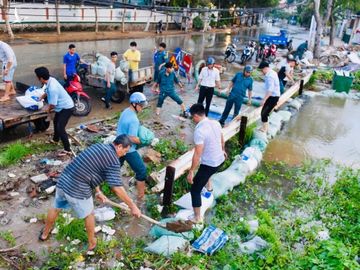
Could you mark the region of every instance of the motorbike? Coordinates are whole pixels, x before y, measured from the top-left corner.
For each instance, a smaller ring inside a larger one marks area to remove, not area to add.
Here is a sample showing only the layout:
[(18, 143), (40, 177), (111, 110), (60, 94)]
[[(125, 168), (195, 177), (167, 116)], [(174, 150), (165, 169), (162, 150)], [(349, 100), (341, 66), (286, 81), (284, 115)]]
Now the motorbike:
[(224, 60), (228, 62), (229, 63), (231, 63), (238, 59), (240, 59), (240, 55), (238, 53), (236, 49), (236, 45), (232, 43), (228, 45), (225, 51), (225, 55)]
[(243, 64), (248, 61), (252, 58), (255, 52), (256, 44), (256, 43), (251, 41), (250, 40), (249, 45), (247, 45), (243, 51), (242, 56), (241, 54), (241, 59), (240, 63)]
[(277, 46), (274, 44), (272, 44), (269, 49), (267, 57), (266, 58), (270, 61), (268, 62), (273, 62), (276, 58)]
[(91, 106), (90, 97), (84, 92), (82, 84), (80, 83), (81, 79), (79, 75), (75, 73), (72, 79), (65, 88), (65, 89), (73, 99), (75, 106), (73, 113), (74, 116), (85, 116), (89, 114), (91, 110)]
[(266, 59), (266, 55), (268, 54), (269, 48), (267, 44), (265, 43), (260, 43), (257, 49), (256, 58), (257, 63), (260, 59), (262, 61)]

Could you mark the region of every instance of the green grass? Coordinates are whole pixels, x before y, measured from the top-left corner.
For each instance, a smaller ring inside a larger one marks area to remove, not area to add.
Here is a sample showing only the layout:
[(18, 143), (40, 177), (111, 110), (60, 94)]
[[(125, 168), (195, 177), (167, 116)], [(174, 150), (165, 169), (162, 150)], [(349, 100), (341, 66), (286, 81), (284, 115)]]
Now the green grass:
[(10, 144), (1, 149), (0, 160), (0, 167), (7, 167), (11, 165), (15, 164), (25, 157), (33, 154), (37, 154), (57, 149), (57, 145), (47, 144), (43, 143), (45, 142), (39, 141), (34, 141), (30, 143), (24, 143), (20, 141), (16, 141), (18, 142), (12, 143)]
[(8, 230), (9, 231), (0, 231), (0, 238), (4, 240), (12, 247), (16, 245), (16, 240), (14, 236), (13, 235), (12, 231)]

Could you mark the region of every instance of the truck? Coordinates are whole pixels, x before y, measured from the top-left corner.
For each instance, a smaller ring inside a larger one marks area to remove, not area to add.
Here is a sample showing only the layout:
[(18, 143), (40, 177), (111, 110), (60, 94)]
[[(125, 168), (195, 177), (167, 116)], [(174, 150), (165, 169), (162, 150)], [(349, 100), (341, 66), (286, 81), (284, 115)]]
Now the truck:
[(262, 44), (274, 44), (278, 47), (283, 49), (287, 48), (291, 52), (293, 48), (292, 43), (292, 39), (289, 39), (288, 34), (286, 30), (282, 29), (279, 35), (271, 35), (261, 34), (259, 37), (259, 43)]
[[(144, 85), (151, 82), (153, 77), (153, 66), (149, 66), (138, 69), (137, 71), (133, 71), (133, 81), (129, 82), (128, 70), (123, 70), (126, 79), (121, 81), (115, 80), (116, 91), (111, 98), (113, 102), (120, 103), (125, 99), (126, 95), (135, 92), (143, 92)], [(96, 53), (89, 53), (80, 57), (86, 60), (89, 64), (87, 69), (78, 70), (78, 74), (80, 75), (82, 83), (86, 85), (91, 87), (105, 89), (105, 77), (94, 73), (91, 69), (92, 63), (95, 63), (97, 57)], [(127, 61), (120, 61), (120, 66), (127, 66), (123, 63)]]

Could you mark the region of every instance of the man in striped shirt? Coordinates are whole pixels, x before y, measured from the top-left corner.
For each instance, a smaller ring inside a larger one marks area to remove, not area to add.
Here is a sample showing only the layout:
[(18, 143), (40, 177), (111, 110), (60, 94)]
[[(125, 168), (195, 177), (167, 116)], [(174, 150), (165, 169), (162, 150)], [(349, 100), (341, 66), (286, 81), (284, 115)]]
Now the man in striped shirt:
[(58, 215), (62, 209), (67, 209), (72, 208), (78, 217), (85, 220), (85, 225), (88, 237), (88, 250), (92, 250), (96, 247), (95, 228), (95, 220), (93, 211), (94, 207), (92, 195), (95, 188), (95, 197), (104, 204), (108, 199), (101, 191), (99, 185), (105, 180), (117, 196), (128, 205), (133, 215), (137, 217), (141, 217), (141, 212), (128, 195), (123, 186), (120, 176), (120, 164), (119, 157), (125, 156), (132, 144), (128, 135), (119, 135), (112, 144), (97, 144), (93, 145), (84, 151), (77, 157), (66, 167), (61, 175), (57, 185), (55, 198), (53, 207), (49, 210), (45, 226), (41, 231), (38, 240), (43, 241), (47, 240)]

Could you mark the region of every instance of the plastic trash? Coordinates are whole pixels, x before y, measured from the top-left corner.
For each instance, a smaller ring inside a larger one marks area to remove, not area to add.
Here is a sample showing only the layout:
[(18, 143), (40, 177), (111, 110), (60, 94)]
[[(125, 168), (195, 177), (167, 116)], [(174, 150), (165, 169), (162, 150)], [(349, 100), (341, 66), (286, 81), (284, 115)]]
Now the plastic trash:
[(189, 244), (189, 241), (181, 237), (164, 235), (158, 239), (154, 242), (148, 245), (144, 250), (144, 251), (168, 257), (175, 253), (175, 252), (184, 250)]
[(107, 221), (111, 220), (115, 218), (115, 212), (112, 208), (108, 207), (104, 206), (106, 207), (97, 208), (94, 210), (94, 214), (97, 221), (101, 222), (102, 221)]
[(115, 234), (116, 231), (109, 226), (105, 225), (103, 225), (101, 231), (106, 234), (111, 236)]
[(257, 230), (259, 226), (259, 224), (258, 220), (252, 220), (248, 221), (249, 228), (249, 232), (251, 233), (255, 233)]
[(151, 144), (152, 140), (156, 137), (155, 136), (154, 132), (142, 125), (141, 125), (138, 130), (138, 136), (140, 140), (142, 146), (146, 146)]
[(103, 139), (103, 143), (105, 144), (109, 144), (113, 143), (113, 142), (116, 138), (116, 136), (115, 135), (111, 135)]
[(48, 165), (57, 166), (61, 165), (62, 163), (62, 161), (58, 160), (43, 158), (45, 159), (40, 160), (40, 164)]
[(92, 65), (91, 63), (91, 73), (92, 75), (96, 75), (97, 73), (98, 67), (97, 63), (93, 63)]
[(249, 241), (242, 243), (239, 246), (239, 250), (241, 253), (250, 254), (263, 249), (267, 247), (268, 245), (268, 243), (260, 237), (259, 236), (255, 236), (254, 238)]
[(129, 65), (127, 61), (123, 60), (121, 60), (119, 64), (120, 69), (125, 73), (127, 73), (129, 68)]
[[(156, 225), (154, 226), (153, 226), (149, 232), (149, 235), (155, 238), (158, 238), (165, 235), (170, 236), (175, 236), (184, 238), (188, 240), (192, 240), (194, 238), (194, 234), (192, 231), (180, 233), (175, 233), (177, 232), (170, 231), (162, 227)], [(160, 219), (160, 223), (165, 224), (169, 222), (173, 222), (179, 220), (175, 218), (166, 218), (161, 220)]]
[(121, 81), (121, 79), (125, 77), (125, 75), (121, 69), (122, 68), (118, 67), (115, 69), (115, 80), (117, 81)]
[(205, 229), (202, 233), (200, 237), (192, 244), (192, 247), (197, 251), (206, 254), (211, 255), (218, 250), (223, 247), (228, 240), (228, 236), (227, 235), (224, 231), (220, 229), (215, 227), (214, 225), (211, 225)]

